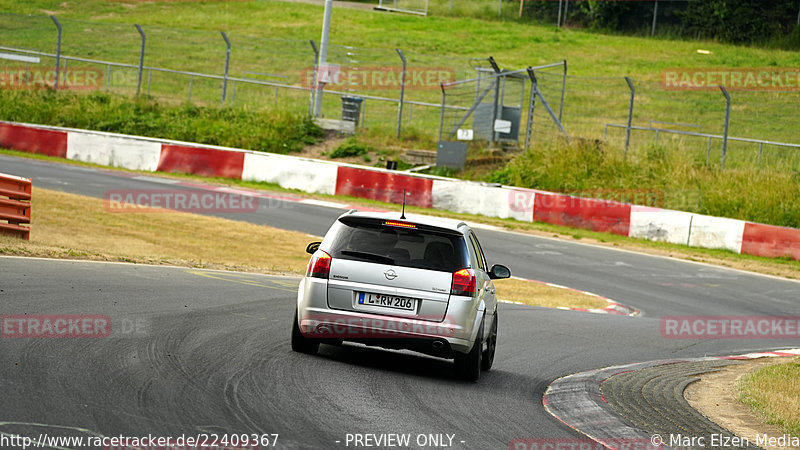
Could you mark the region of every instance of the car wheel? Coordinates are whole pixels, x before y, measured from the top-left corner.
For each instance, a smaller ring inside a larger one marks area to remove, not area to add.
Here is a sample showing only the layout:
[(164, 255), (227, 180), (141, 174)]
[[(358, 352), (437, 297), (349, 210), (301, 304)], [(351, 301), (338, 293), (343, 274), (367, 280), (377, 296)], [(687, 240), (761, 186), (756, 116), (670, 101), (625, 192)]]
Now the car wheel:
[(460, 378), (470, 381), (478, 381), (480, 377), (482, 362), (482, 353), (483, 333), (484, 325), (482, 321), (472, 348), (467, 354), (456, 353), (454, 360), (456, 375)]
[(319, 342), (312, 339), (309, 339), (303, 336), (300, 330), (298, 322), (298, 315), (296, 310), (294, 317), (291, 338), (291, 346), (293, 351), (308, 354), (316, 354), (319, 348)]
[(498, 326), (498, 317), (497, 312), (494, 313), (494, 320), (491, 329), (487, 338), (487, 347), (482, 356), (481, 368), (486, 371), (490, 370), (492, 367), (496, 349)]

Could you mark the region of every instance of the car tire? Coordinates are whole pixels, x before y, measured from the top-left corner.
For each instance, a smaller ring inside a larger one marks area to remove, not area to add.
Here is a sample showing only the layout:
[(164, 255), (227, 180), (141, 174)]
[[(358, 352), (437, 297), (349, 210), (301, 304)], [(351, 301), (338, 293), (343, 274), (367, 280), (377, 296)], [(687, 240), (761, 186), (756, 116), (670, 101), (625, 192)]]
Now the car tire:
[(486, 339), (487, 347), (482, 356), (481, 367), (482, 370), (486, 371), (491, 370), (496, 350), (498, 327), (498, 314), (495, 312), (492, 326)]
[(320, 345), (318, 341), (304, 337), (301, 332), (299, 327), (297, 310), (294, 316), (291, 337), (291, 347), (293, 351), (306, 354), (316, 354)]
[(467, 354), (455, 353), (454, 363), (456, 374), (459, 378), (469, 381), (478, 381), (480, 377), (482, 365), (482, 349), (484, 324), (482, 320), (474, 344)]

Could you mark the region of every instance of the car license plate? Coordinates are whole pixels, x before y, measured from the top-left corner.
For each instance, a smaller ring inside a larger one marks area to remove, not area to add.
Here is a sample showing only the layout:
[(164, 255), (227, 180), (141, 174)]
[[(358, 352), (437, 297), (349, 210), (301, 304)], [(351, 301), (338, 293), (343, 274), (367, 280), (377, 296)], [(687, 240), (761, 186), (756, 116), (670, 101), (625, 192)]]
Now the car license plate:
[(403, 310), (412, 311), (416, 309), (417, 299), (403, 297), (390, 295), (367, 293), (361, 292), (358, 296), (358, 303), (361, 305), (365, 305), (383, 307)]

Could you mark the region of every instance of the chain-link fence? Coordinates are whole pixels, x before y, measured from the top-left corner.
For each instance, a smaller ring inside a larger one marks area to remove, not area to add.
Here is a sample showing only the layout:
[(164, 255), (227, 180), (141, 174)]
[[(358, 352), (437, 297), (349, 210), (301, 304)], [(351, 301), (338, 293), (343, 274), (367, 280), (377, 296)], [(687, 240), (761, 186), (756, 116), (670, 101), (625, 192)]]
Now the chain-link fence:
[[(292, 112), (341, 119), (343, 95), (361, 97), (359, 125), (378, 134), (395, 135), (419, 146), (433, 148), (438, 138), (457, 141), (460, 129), (479, 145), (486, 142), (507, 148), (525, 148), (530, 144), (567, 139), (603, 139), (611, 145), (634, 149), (658, 145), (690, 152), (693, 158), (721, 164), (724, 149), (727, 165), (766, 165), (797, 170), (800, 166), (800, 138), (793, 124), (800, 122), (800, 91), (798, 69), (730, 69), (728, 81), (762, 75), (772, 70), (785, 74), (778, 84), (717, 83), (729, 85), (731, 101), (726, 127), (726, 98), (703, 70), (675, 69), (675, 80), (689, 79), (689, 84), (671, 83), (668, 75), (661, 74), (662, 82), (631, 80), (630, 86), (624, 77), (581, 77), (568, 75), (566, 61), (526, 70), (507, 70), (489, 64), (487, 59), (420, 54), (412, 50), (329, 46), (326, 68), (316, 67), (317, 49), (313, 41), (258, 38), (239, 34), (59, 19), (53, 17), (0, 14), (0, 80), (6, 88), (47, 88), (58, 84), (60, 89), (107, 90), (127, 95), (148, 94), (166, 101), (254, 108), (274, 108)], [(698, 70), (706, 82), (695, 86)]]

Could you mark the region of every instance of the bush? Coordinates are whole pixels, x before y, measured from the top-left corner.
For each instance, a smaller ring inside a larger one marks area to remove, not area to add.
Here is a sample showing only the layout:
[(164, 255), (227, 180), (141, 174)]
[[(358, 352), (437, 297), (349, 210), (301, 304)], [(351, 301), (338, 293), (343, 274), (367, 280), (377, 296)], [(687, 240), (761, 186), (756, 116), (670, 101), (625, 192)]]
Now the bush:
[(281, 111), (255, 111), (239, 108), (221, 108), (190, 105), (167, 105), (145, 96), (136, 99), (101, 92), (84, 95), (71, 92), (0, 90), (0, 119), (5, 120), (94, 130), (249, 149), (283, 154), (302, 150), (307, 145), (317, 142), (324, 136), (324, 132), (306, 117)]
[(340, 158), (358, 156), (366, 155), (366, 154), (373, 149), (367, 145), (359, 143), (356, 139), (351, 137), (347, 139), (344, 143), (335, 148), (329, 155), (332, 158)]
[(641, 203), (641, 199), (656, 200), (653, 206), (790, 227), (800, 228), (800, 203), (790, 200), (800, 198), (800, 172), (751, 167), (733, 168), (722, 170), (705, 164), (704, 158), (695, 159), (687, 149), (670, 150), (660, 146), (653, 146), (630, 153), (626, 159), (621, 150), (591, 141), (580, 141), (570, 145), (538, 146), (514, 158), (507, 166), (488, 175), (484, 180), (510, 185), (565, 193)]

